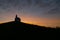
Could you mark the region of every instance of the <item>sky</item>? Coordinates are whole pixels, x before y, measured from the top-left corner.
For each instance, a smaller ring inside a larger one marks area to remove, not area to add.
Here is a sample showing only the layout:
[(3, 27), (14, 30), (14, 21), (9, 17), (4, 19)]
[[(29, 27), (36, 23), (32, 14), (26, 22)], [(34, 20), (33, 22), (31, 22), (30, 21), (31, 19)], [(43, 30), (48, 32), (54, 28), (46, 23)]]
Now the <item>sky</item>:
[(16, 13), (21, 19), (21, 21), (26, 23), (38, 25), (49, 27), (53, 27), (60, 26), (60, 0), (0, 0), (0, 23), (2, 23), (12, 21), (14, 20)]

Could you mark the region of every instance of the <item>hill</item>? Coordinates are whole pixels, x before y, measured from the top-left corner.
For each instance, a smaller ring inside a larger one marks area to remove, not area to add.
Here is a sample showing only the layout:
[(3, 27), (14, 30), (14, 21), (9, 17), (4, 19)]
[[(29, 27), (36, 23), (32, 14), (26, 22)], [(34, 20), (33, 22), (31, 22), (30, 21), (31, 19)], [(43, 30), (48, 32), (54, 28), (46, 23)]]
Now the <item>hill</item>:
[[(55, 28), (47, 28), (43, 26), (33, 25), (32, 24), (23, 23), (23, 22), (16, 22), (16, 21), (7, 22), (7, 23), (0, 24), (0, 36), (4, 36), (2, 37), (3, 39), (5, 38), (5, 39), (8, 39), (9, 40), (9, 39), (13, 39), (14, 40), (15, 39), (16, 40), (24, 39), (25, 38), (25, 39), (44, 39), (44, 38), (49, 40), (50, 39), (50, 40), (53, 39), (54, 40), (56, 38), (56, 29)], [(7, 36), (7, 37), (6, 36)], [(6, 38), (5, 37), (6, 37)]]
[(20, 34), (18, 33), (30, 32), (41, 32), (39, 33), (46, 32), (55, 32), (56, 29), (54, 28), (48, 28), (41, 26), (34, 25), (30, 24), (27, 24), (22, 22), (18, 22), (12, 21), (13, 22), (9, 22), (1, 24), (0, 25), (0, 34), (18, 34), (16, 33)]

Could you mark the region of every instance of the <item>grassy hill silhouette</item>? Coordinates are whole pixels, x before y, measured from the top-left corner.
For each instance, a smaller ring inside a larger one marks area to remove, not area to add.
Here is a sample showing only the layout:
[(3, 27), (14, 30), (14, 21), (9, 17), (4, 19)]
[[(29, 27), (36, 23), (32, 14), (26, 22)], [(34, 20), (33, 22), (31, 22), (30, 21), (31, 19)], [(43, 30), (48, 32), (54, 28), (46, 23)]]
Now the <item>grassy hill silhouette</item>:
[(8, 22), (6, 23), (0, 24), (0, 36), (4, 35), (2, 36), (6, 35), (5, 36), (9, 35), (13, 36), (17, 35), (21, 35), (21, 33), (30, 32), (30, 33), (33, 32), (41, 33), (46, 32), (54, 32), (55, 34), (56, 30), (55, 28), (51, 28), (42, 26), (34, 25), (21, 22), (22, 21), (18, 18), (17, 17), (16, 15), (15, 21)]
[(27, 24), (22, 22), (18, 22), (12, 21), (13, 22), (9, 22), (1, 24), (0, 25), (0, 33), (3, 34), (13, 34), (17, 33), (30, 32), (55, 32), (55, 28), (48, 28), (41, 26), (34, 25), (30, 24)]

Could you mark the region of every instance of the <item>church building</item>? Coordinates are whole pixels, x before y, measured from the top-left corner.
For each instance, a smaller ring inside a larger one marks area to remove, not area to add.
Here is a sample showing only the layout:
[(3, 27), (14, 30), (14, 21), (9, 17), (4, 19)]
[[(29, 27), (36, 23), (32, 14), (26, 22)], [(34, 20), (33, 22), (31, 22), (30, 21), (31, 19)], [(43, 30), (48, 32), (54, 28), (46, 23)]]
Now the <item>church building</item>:
[(16, 22), (21, 22), (21, 20), (16, 14), (15, 21)]

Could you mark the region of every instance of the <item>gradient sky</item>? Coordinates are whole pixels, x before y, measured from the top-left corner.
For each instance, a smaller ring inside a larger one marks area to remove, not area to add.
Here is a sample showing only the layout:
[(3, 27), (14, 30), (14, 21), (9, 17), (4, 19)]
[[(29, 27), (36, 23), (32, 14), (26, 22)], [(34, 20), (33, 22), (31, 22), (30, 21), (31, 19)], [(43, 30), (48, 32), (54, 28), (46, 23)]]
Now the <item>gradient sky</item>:
[(16, 14), (19, 14), (17, 15), (21, 18), (22, 22), (33, 24), (44, 26), (49, 26), (53, 27), (60, 26), (60, 0), (0, 0), (0, 23), (2, 23), (12, 21), (14, 20)]

